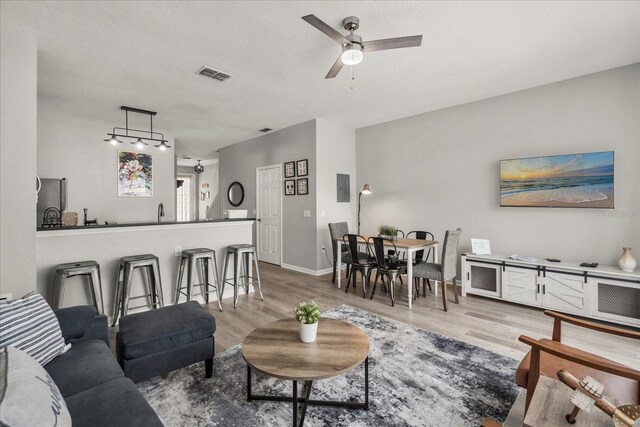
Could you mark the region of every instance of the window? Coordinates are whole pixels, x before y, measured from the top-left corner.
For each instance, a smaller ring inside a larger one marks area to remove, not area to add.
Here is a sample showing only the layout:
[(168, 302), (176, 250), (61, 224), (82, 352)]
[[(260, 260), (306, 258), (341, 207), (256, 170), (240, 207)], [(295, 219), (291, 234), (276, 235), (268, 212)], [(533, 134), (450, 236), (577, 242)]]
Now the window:
[(190, 221), (194, 220), (194, 214), (193, 189), (194, 177), (190, 175), (177, 175), (177, 195), (176, 199), (177, 203), (177, 221)]

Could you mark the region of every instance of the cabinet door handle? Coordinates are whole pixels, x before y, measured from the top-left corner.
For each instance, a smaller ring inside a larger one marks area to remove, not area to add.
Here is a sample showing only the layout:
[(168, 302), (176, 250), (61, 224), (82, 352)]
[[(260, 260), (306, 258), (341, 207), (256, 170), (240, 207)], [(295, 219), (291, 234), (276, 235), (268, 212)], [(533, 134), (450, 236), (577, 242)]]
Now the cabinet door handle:
[(540, 291), (540, 285), (541, 284), (537, 283), (537, 292), (539, 295)]
[(471, 280), (470, 279), (470, 274), (471, 273), (467, 272), (467, 281)]
[(543, 295), (546, 294), (546, 285), (543, 284), (543, 293), (542, 291)]

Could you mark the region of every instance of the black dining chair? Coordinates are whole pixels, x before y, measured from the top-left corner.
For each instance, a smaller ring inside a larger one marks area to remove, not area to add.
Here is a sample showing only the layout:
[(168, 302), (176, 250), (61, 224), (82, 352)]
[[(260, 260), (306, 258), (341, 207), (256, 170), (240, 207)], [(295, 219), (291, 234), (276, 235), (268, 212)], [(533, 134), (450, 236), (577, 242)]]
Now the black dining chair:
[(373, 249), (376, 265), (376, 274), (370, 298), (373, 299), (377, 284), (378, 278), (380, 278), (384, 287), (384, 280), (386, 277), (389, 287), (389, 293), (391, 301), (391, 305), (394, 306), (395, 300), (395, 288), (396, 280), (406, 273), (406, 264), (401, 263), (397, 256), (388, 257), (385, 253), (385, 242), (390, 242), (389, 245), (393, 247), (394, 253), (397, 253), (397, 249), (393, 241), (380, 237), (370, 237), (368, 242), (369, 247)]
[[(371, 272), (376, 266), (373, 259), (370, 255), (368, 244), (365, 238), (359, 235), (353, 234), (345, 234), (343, 237), (343, 241), (349, 249), (349, 252), (351, 256), (351, 267), (349, 275), (347, 278), (347, 286), (344, 288), (347, 293), (351, 282), (353, 282), (353, 288), (356, 289), (357, 272), (360, 272), (362, 276), (363, 286), (363, 297), (367, 297), (367, 291), (370, 279)], [(362, 244), (363, 242), (367, 247), (367, 252), (365, 253), (358, 251), (358, 244)]]
[[(425, 240), (435, 240), (434, 236), (431, 232), (425, 231), (411, 231), (406, 234), (406, 238), (410, 239)], [(414, 266), (428, 261), (431, 254), (432, 249), (431, 247), (426, 250), (420, 250), (415, 253), (415, 257), (412, 261)], [(414, 279), (415, 290), (416, 289), (415, 295), (419, 297), (420, 281), (422, 280), (423, 296), (426, 296), (426, 286), (427, 284), (430, 292), (432, 290), (431, 283), (429, 279), (422, 279), (416, 277)]]

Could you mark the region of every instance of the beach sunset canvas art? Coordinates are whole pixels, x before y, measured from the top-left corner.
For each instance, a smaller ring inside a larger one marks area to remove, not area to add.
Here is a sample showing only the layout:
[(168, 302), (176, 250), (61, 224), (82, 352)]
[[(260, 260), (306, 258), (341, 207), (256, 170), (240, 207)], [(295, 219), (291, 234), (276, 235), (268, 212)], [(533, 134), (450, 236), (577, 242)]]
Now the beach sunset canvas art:
[(614, 152), (610, 151), (600, 152), (528, 158), (504, 160), (500, 161), (500, 171), (501, 177), (500, 188), (501, 206), (506, 207), (513, 206), (536, 207), (565, 207), (614, 208)]

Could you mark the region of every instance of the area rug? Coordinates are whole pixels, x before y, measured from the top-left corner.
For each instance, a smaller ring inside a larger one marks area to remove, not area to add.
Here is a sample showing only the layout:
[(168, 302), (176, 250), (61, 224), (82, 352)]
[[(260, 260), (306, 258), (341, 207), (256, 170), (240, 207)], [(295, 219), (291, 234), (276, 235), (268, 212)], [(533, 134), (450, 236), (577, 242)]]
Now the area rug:
[[(518, 394), (518, 388), (514, 383), (514, 374), (517, 362), (510, 358), (400, 322), (348, 306), (343, 305), (323, 315), (347, 321), (359, 327), (368, 334), (371, 344), (369, 369), (370, 379), (370, 410), (309, 406), (304, 426), (478, 426), (485, 416), (501, 422), (505, 420)], [(287, 426), (292, 424), (292, 403), (256, 401), (250, 403), (246, 401), (246, 366), (238, 344), (215, 356), (213, 378), (205, 379), (203, 364), (196, 364), (138, 384), (140, 390), (166, 426)], [(361, 367), (345, 375), (314, 382), (311, 399), (362, 400), (364, 372)], [(253, 394), (292, 394), (291, 381), (279, 380), (256, 374), (253, 383)]]

